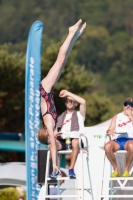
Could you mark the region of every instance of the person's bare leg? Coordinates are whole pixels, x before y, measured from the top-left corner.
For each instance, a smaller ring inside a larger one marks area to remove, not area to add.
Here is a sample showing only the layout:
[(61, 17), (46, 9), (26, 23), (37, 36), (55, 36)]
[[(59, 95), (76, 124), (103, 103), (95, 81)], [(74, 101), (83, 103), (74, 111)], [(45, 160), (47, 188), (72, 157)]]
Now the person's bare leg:
[(50, 145), (50, 151), (52, 159), (53, 170), (53, 174), (57, 169), (58, 171), (57, 161), (56, 152), (57, 154), (56, 146), (55, 137), (54, 139), (53, 131), (52, 127), (50, 128), (48, 128), (49, 137)]
[(72, 140), (72, 149), (71, 160), (70, 164), (69, 169), (73, 169), (75, 165), (75, 161), (76, 162), (79, 151), (79, 139), (76, 138)]
[(114, 151), (115, 153), (118, 149), (119, 151), (120, 145), (114, 141), (110, 141), (106, 144), (105, 145), (104, 150), (105, 148), (105, 153), (107, 157), (111, 163), (115, 172), (116, 170), (118, 173), (118, 166), (117, 168), (116, 158), (114, 154)]
[(82, 26), (82, 20), (80, 19), (75, 25), (69, 28), (69, 33), (67, 37), (64, 42), (60, 48), (57, 58), (56, 62), (54, 64), (47, 75), (43, 80), (43, 85), (46, 91), (49, 92), (53, 86), (58, 80), (62, 71), (65, 66), (69, 55), (74, 44), (78, 38), (83, 32), (86, 27), (86, 23), (85, 22)]
[(127, 142), (126, 143), (124, 147), (125, 150), (127, 151), (126, 156), (126, 164), (124, 170), (125, 171), (129, 171), (129, 168), (133, 160), (133, 141), (132, 140)]
[[(58, 153), (57, 150), (60, 150), (62, 148), (61, 143), (57, 140), (55, 140), (56, 148), (56, 166), (59, 167)], [(52, 154), (53, 150), (50, 142), (50, 154), (52, 158)]]

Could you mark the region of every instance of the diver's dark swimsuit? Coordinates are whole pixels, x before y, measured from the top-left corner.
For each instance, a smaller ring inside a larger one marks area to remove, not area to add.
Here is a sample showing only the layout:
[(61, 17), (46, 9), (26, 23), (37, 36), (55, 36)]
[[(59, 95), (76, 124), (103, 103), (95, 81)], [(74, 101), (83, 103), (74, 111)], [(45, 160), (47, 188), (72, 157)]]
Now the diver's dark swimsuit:
[(45, 100), (47, 105), (47, 109), (46, 113), (45, 113), (41, 116), (43, 117), (47, 114), (51, 114), (56, 124), (57, 120), (57, 116), (56, 109), (54, 103), (54, 88), (51, 89), (50, 93), (47, 93), (44, 89), (41, 82), (40, 83), (39, 87), (41, 95)]

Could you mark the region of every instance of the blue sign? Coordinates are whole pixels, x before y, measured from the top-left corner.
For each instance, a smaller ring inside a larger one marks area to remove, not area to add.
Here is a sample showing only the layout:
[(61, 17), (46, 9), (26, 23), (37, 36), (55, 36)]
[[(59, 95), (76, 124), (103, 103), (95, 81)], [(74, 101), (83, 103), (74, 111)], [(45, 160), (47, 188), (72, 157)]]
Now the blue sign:
[(40, 127), (40, 96), (39, 85), (41, 77), (41, 56), (42, 40), (42, 36), (43, 24), (39, 21), (35, 21), (31, 27), (28, 39), (26, 57), (26, 64), (25, 85), (25, 126), (26, 148), (26, 158), (27, 180), (27, 200), (37, 200), (38, 195), (40, 190), (40, 186), (37, 183), (37, 148), (38, 150), (40, 144), (36, 138), (37, 131)]

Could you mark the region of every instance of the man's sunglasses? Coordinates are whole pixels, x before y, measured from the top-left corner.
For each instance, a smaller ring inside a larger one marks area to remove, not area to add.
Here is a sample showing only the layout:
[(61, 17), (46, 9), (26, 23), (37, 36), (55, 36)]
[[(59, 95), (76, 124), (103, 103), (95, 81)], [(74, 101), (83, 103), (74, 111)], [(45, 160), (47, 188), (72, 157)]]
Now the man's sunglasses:
[(66, 104), (70, 103), (74, 105), (75, 103), (75, 101), (68, 99), (67, 98), (65, 102)]
[(133, 107), (133, 103), (126, 102), (125, 101), (124, 106), (128, 106)]

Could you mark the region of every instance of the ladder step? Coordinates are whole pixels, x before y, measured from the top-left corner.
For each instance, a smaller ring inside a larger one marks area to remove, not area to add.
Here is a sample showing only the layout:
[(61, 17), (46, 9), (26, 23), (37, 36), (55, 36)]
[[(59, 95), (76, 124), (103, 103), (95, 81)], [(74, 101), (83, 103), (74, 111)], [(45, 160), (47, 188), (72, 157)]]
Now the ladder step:
[(109, 178), (103, 178), (101, 179), (106, 181), (113, 180), (128, 180), (126, 181), (130, 180), (133, 180), (133, 177), (119, 177), (113, 178), (107, 177)]
[(133, 190), (133, 187), (113, 187), (109, 189), (111, 190), (115, 189), (122, 190)]
[(60, 177), (56, 178), (55, 179), (53, 178), (47, 178), (47, 180), (56, 180), (54, 181), (59, 180), (77, 180), (77, 178), (64, 177)]
[(77, 195), (45, 195), (45, 198), (56, 198), (56, 197), (58, 198), (62, 197), (63, 199), (63, 197), (65, 198), (76, 197), (74, 198), (79, 197), (81, 196)]
[(102, 195), (101, 198), (133, 198), (133, 195)]
[[(81, 188), (69, 188), (65, 187), (67, 188), (61, 188), (60, 186), (59, 190), (74, 190), (72, 191), (77, 190), (81, 190)], [(91, 191), (91, 189), (89, 188), (84, 188), (84, 190), (88, 190)]]

